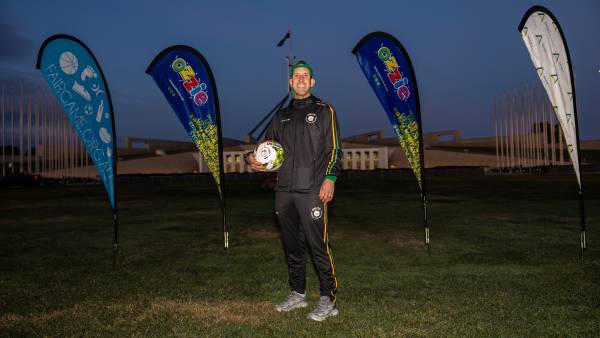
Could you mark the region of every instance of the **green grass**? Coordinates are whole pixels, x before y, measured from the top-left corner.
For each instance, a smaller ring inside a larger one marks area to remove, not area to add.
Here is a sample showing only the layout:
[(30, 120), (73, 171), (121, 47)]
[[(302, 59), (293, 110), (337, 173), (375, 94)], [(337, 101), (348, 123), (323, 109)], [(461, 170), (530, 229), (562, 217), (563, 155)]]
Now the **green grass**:
[(587, 150), (581, 150), (581, 153), (582, 161), (585, 162), (597, 164), (600, 163), (600, 150), (593, 149), (589, 149)]
[[(187, 336), (306, 337), (442, 336), (471, 337), (494, 336), (532, 337), (547, 336), (600, 336), (600, 251), (598, 226), (600, 217), (600, 176), (585, 176), (589, 247), (583, 265), (579, 258), (579, 213), (574, 176), (540, 177), (536, 176), (444, 178), (429, 179), (431, 240), (430, 256), (423, 244), (422, 211), (414, 178), (380, 178), (369, 180), (338, 180), (335, 200), (330, 208), (330, 234), (340, 286), (338, 296), (340, 315), (321, 324), (304, 320), (309, 309), (287, 314), (276, 313), (272, 304), (288, 294), (286, 268), (273, 211), (274, 194), (254, 183), (234, 183), (227, 189), (231, 248), (226, 255), (222, 249), (219, 204), (215, 187), (184, 184), (124, 185), (119, 189), (120, 217), (120, 248), (117, 271), (112, 266), (112, 220), (107, 200), (100, 186), (56, 187), (0, 190), (0, 336)], [(309, 269), (308, 286), (311, 308), (318, 298), (318, 282), (313, 269)]]

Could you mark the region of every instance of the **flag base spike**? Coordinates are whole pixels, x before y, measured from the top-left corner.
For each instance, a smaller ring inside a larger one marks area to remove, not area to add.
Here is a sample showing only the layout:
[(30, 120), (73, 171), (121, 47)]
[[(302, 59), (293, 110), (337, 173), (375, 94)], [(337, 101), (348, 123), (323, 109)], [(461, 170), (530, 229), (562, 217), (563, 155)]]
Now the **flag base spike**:
[(427, 250), (428, 255), (429, 257), (431, 256), (430, 249), (429, 230), (429, 229), (427, 226), (425, 229), (425, 243)]
[(117, 270), (118, 262), (118, 244), (115, 243), (113, 247), (113, 271), (115, 271)]
[(586, 240), (586, 233), (585, 231), (581, 231), (580, 236), (580, 252), (581, 260), (583, 263), (584, 259), (584, 254), (587, 247)]
[(113, 270), (117, 271), (117, 267), (118, 251), (119, 250), (118, 243), (118, 216), (116, 212), (114, 212), (113, 215), (114, 238), (113, 249)]

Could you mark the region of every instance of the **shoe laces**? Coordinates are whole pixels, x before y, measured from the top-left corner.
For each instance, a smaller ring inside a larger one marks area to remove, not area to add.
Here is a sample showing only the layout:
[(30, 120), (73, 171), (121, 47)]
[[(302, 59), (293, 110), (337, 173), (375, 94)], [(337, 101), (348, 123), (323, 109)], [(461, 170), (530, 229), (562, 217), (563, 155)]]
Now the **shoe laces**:
[(330, 301), (328, 297), (321, 297), (319, 301), (318, 305), (314, 312), (318, 314), (323, 314), (328, 312), (333, 305)]
[(284, 303), (289, 304), (303, 298), (301, 294), (295, 292), (291, 292), (284, 301)]

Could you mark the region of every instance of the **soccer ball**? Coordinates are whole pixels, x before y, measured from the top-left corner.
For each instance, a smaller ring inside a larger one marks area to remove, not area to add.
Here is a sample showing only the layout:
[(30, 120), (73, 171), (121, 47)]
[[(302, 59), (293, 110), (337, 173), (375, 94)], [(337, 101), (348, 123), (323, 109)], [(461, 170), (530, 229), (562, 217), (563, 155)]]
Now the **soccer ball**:
[(254, 154), (256, 161), (265, 166), (266, 171), (274, 171), (281, 167), (283, 163), (284, 159), (283, 147), (278, 143), (274, 141), (264, 141), (258, 145), (254, 152)]

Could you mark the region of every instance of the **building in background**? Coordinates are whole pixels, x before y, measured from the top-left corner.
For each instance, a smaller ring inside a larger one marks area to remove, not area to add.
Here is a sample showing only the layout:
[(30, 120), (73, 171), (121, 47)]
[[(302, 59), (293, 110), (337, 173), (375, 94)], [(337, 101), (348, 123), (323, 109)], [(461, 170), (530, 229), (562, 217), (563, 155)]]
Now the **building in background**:
[[(462, 139), (459, 129), (424, 133), (425, 168), (481, 168), (488, 172), (511, 173), (535, 172), (541, 168), (569, 166), (569, 159), (559, 126), (555, 122), (550, 106), (544, 96), (532, 89), (525, 88), (494, 102), (493, 123), (496, 135), (489, 137)], [(0, 93), (0, 143), (0, 176), (30, 173), (52, 178), (95, 178), (97, 173), (83, 146), (64, 113), (46, 89), (31, 88), (22, 82), (0, 81), (2, 89)], [(124, 147), (117, 149), (118, 175), (155, 174), (177, 174), (208, 173), (208, 167), (192, 142), (133, 137), (125, 137)], [(383, 131), (371, 131), (342, 139), (343, 169), (351, 171), (365, 171), (395, 169), (411, 169), (396, 137), (385, 138)], [(243, 159), (244, 154), (253, 150), (254, 144), (235, 139), (223, 138), (225, 173), (244, 173), (250, 171)], [(581, 141), (582, 164), (600, 164), (600, 140)]]

